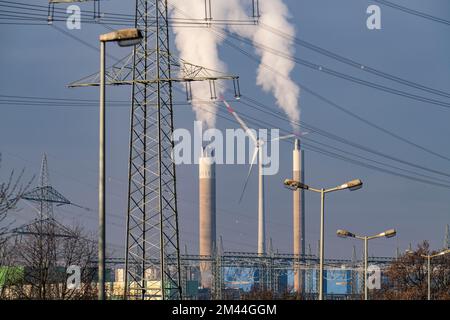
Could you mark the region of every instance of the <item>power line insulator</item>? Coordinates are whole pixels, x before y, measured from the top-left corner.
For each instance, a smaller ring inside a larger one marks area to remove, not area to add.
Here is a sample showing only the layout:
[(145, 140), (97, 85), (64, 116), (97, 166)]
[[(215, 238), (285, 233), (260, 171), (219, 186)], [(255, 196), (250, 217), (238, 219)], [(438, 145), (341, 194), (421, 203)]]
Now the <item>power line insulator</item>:
[(239, 80), (239, 77), (237, 77), (233, 79), (234, 94), (235, 98), (235, 99), (239, 100), (241, 96)]
[(252, 0), (252, 16), (255, 22), (255, 24), (257, 24), (259, 20), (260, 16), (259, 0)]
[(212, 21), (212, 11), (211, 0), (205, 0), (205, 21)]
[(192, 101), (192, 90), (191, 81), (186, 81), (185, 84), (186, 98), (188, 102)]
[(215, 81), (216, 80), (213, 79), (209, 80), (210, 91), (211, 99), (211, 100), (215, 100), (217, 99), (216, 88)]

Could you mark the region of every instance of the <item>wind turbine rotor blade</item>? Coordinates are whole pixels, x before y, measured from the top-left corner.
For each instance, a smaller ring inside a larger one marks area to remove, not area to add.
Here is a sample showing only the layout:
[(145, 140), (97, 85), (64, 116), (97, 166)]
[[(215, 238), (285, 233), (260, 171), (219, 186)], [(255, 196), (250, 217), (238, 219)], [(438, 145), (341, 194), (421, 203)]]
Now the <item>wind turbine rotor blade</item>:
[(295, 134), (291, 134), (283, 136), (282, 136), (269, 140), (272, 141), (276, 141), (288, 139), (293, 137), (297, 137), (296, 136)]
[(254, 133), (239, 116), (234, 110), (228, 103), (228, 102), (221, 97), (221, 99), (225, 105), (227, 109), (233, 116), (239, 124), (241, 127), (246, 133), (253, 141), (256, 145), (258, 142), (257, 138)]
[(254, 151), (249, 169), (244, 185), (242, 192), (240, 196), (239, 203), (241, 202), (246, 189), (253, 166), (253, 165), (255, 162), (259, 151), (259, 147), (255, 147), (255, 151)]

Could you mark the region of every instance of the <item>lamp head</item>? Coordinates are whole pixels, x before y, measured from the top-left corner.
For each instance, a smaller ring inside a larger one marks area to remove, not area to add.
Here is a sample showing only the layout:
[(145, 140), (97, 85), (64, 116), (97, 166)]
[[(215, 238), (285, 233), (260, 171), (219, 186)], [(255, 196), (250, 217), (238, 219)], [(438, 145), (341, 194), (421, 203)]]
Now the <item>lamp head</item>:
[(140, 43), (143, 37), (142, 32), (138, 29), (132, 28), (130, 29), (123, 29), (114, 31), (106, 34), (102, 34), (100, 37), (100, 42), (117, 42), (119, 46), (123, 47), (132, 46), (136, 45), (136, 44)]
[(133, 39), (121, 40), (117, 42), (120, 47), (128, 47), (137, 45), (141, 42), (142, 38), (137, 38)]
[(345, 238), (350, 237), (354, 238), (355, 236), (356, 235), (346, 230), (338, 229), (340, 230), (337, 230), (336, 234), (340, 237)]
[(390, 238), (396, 236), (396, 230), (394, 229), (390, 229), (380, 234), (380, 236), (385, 236), (383, 237)]
[(341, 185), (340, 188), (341, 189), (349, 189), (350, 191), (354, 191), (359, 189), (362, 188), (363, 184), (361, 180), (360, 179), (356, 179), (354, 180), (353, 180)]
[(307, 190), (309, 187), (306, 185), (298, 181), (290, 179), (285, 179), (284, 181), (284, 185), (288, 188), (292, 190), (303, 189)]

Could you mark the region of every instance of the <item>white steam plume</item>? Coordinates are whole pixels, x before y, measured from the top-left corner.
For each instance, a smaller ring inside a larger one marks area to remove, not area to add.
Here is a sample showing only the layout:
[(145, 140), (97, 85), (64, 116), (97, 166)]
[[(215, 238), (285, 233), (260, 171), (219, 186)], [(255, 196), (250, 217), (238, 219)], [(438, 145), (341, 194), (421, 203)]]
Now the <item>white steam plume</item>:
[[(232, 32), (252, 40), (255, 44), (255, 49), (262, 61), (258, 68), (256, 82), (264, 91), (273, 93), (277, 104), (288, 116), (291, 121), (296, 122), (300, 120), (299, 98), (300, 88), (291, 78), (291, 73), (295, 66), (294, 62), (288, 58), (279, 56), (265, 49), (264, 47), (272, 48), (283, 52), (290, 57), (294, 54), (293, 42), (282, 37), (276, 35), (258, 25), (237, 25), (229, 24), (228, 29)], [(174, 27), (175, 35), (175, 42), (182, 59), (214, 70), (225, 71), (225, 64), (219, 59), (218, 48), (222, 40), (214, 31), (222, 26), (214, 25), (212, 30), (205, 28), (196, 28)], [(260, 0), (260, 22), (273, 28), (284, 32), (289, 36), (295, 36), (295, 29), (289, 21), (289, 10), (282, 0)], [(212, 0), (213, 18), (217, 20), (248, 20), (249, 8), (244, 8), (245, 4), (249, 5), (252, 1), (232, 0)], [(205, 14), (204, 0), (170, 0), (175, 8), (172, 12), (172, 18), (204, 18)], [(215, 126), (215, 115), (202, 110), (194, 101), (193, 105), (198, 119), (203, 120), (210, 126)], [(202, 85), (198, 84), (193, 92), (198, 99), (203, 100), (210, 96), (208, 83)], [(209, 111), (215, 112), (215, 108), (208, 107)], [(217, 86), (218, 93), (222, 90)], [(199, 106), (204, 109), (205, 105)]]
[[(173, 28), (175, 36), (175, 44), (180, 54), (180, 58), (187, 62), (207, 68), (222, 72), (226, 70), (226, 65), (220, 60), (218, 47), (219, 47), (221, 40), (207, 28), (191, 28), (181, 24), (175, 24)], [(209, 100), (211, 95), (208, 82), (192, 82), (192, 104), (197, 120), (203, 121), (209, 127), (214, 127), (216, 118), (216, 106), (213, 102), (205, 104), (201, 101)], [(171, 18), (178, 19), (204, 19), (205, 13), (204, 0), (170, 0)], [(220, 87), (216, 85), (217, 95), (223, 94), (224, 90)]]

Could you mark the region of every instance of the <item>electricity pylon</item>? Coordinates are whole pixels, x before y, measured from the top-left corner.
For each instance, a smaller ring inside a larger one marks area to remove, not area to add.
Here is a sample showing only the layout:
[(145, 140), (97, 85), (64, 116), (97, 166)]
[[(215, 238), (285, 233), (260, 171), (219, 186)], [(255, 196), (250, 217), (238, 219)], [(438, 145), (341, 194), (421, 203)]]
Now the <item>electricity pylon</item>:
[(50, 177), (48, 167), (47, 157), (45, 152), (42, 157), (41, 168), (39, 179), (39, 185), (33, 189), (29, 192), (25, 193), (22, 197), (24, 199), (35, 203), (38, 208), (39, 212), (39, 218), (43, 220), (48, 219), (54, 219), (53, 206), (54, 204), (61, 205), (68, 205), (72, 203), (51, 186), (50, 181)]
[[(178, 214), (176, 196), (175, 165), (172, 158), (173, 140), (172, 142), (173, 124), (171, 67), (169, 47), (169, 36), (167, 16), (167, 1), (156, 0), (154, 1), (136, 0), (136, 27), (143, 31), (144, 41), (135, 47), (133, 63), (133, 77), (130, 150), (129, 161), (129, 182), (126, 249), (125, 294), (133, 296), (137, 294), (142, 299), (146, 299), (147, 283), (146, 273), (148, 269), (153, 270), (159, 279), (158, 289), (151, 293), (150, 298), (173, 299), (181, 299)], [(134, 283), (136, 287), (130, 288), (130, 282)]]
[[(31, 202), (33, 206), (38, 213), (38, 217), (32, 220), (31, 222), (14, 229), (12, 234), (23, 235), (32, 235), (37, 236), (42, 242), (42, 239), (52, 238), (51, 241), (53, 244), (54, 238), (70, 238), (74, 236), (72, 231), (57, 221), (54, 216), (53, 207), (55, 205), (59, 206), (66, 205), (75, 205), (50, 185), (50, 182), (47, 158), (46, 154), (43, 154), (38, 186), (27, 192), (22, 195), (21, 199)], [(54, 258), (56, 261), (56, 252)], [(47, 248), (51, 250), (55, 248)]]
[[(172, 155), (173, 145), (173, 121), (172, 82), (209, 81), (212, 89), (216, 79), (231, 79), (237, 82), (237, 77), (221, 75), (217, 76), (209, 75), (204, 68), (174, 60), (169, 49), (168, 0), (137, 0), (135, 24), (144, 34), (144, 41), (135, 47), (133, 59), (133, 78), (129, 167), (129, 181), (126, 248), (125, 293), (128, 297), (137, 297), (143, 299), (181, 299), (179, 235), (175, 165)], [(181, 77), (172, 70), (172, 65), (181, 67)], [(149, 280), (147, 274), (148, 269), (157, 277)], [(211, 91), (211, 97), (215, 97), (215, 92)], [(146, 293), (150, 288), (150, 294)]]

